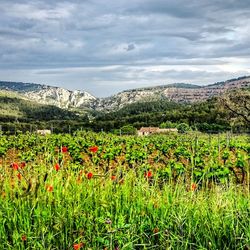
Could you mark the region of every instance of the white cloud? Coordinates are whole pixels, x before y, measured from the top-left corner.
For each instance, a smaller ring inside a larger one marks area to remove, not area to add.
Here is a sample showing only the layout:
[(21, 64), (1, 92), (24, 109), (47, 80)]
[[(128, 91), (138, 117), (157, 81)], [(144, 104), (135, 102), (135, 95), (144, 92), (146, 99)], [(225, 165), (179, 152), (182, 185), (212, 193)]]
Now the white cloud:
[(125, 0), (114, 1), (110, 0), (101, 1), (97, 0), (67, 0), (61, 1), (39, 0), (30, 1), (26, 0), (0, 0), (0, 72), (3, 79), (53, 84), (60, 84), (71, 89), (78, 88), (89, 90), (94, 94), (101, 95), (108, 95), (122, 89), (175, 82), (185, 82), (205, 84), (243, 75), (249, 73), (250, 37), (250, 7), (248, 0), (232, 1), (205, 0), (201, 1), (191, 0), (187, 4), (186, 0), (134, 0), (129, 2)]

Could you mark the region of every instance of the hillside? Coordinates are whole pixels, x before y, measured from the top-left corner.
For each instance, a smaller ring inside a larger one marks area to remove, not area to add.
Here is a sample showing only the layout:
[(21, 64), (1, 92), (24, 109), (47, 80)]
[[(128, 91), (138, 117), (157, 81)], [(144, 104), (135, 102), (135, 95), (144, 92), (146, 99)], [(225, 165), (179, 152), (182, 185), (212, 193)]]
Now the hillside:
[(50, 105), (43, 105), (38, 103), (20, 98), (18, 94), (6, 91), (0, 91), (0, 121), (22, 120), (25, 121), (40, 120), (38, 121), (60, 120), (64, 120), (75, 119), (79, 117), (75, 113)]
[(36, 84), (32, 83), (12, 82), (0, 81), (0, 90), (3, 90), (11, 92), (18, 93), (20, 98), (28, 99), (41, 104), (47, 104), (57, 106), (57, 107), (70, 109), (71, 108), (89, 108), (91, 102), (97, 99), (87, 92), (83, 91), (72, 91), (62, 88), (45, 85)]
[(112, 96), (104, 98), (97, 98), (85, 91), (73, 91), (62, 88), (36, 84), (32, 83), (12, 82), (0, 81), (0, 90), (6, 90), (18, 94), (20, 98), (31, 100), (37, 103), (54, 105), (55, 106), (72, 110), (79, 110), (84, 111), (88, 110), (105, 111), (114, 111), (133, 103), (163, 100), (181, 103), (189, 103), (202, 102), (214, 97), (218, 96), (225, 92), (237, 89), (246, 88), (250, 88), (250, 76), (246, 76), (239, 78), (204, 86), (192, 85), (194, 84), (177, 83), (166, 85), (126, 90)]
[(152, 87), (136, 89), (129, 90), (121, 92), (113, 96), (106, 98), (96, 100), (95, 103), (94, 109), (99, 110), (117, 110), (125, 106), (125, 105), (135, 103), (139, 101), (143, 101), (164, 100), (170, 101), (178, 103), (191, 103), (202, 102), (212, 98), (220, 95), (225, 92), (243, 88), (247, 88), (250, 87), (250, 77), (241, 77), (237, 79), (232, 79), (227, 81), (205, 86), (201, 86), (185, 84), (174, 84)]

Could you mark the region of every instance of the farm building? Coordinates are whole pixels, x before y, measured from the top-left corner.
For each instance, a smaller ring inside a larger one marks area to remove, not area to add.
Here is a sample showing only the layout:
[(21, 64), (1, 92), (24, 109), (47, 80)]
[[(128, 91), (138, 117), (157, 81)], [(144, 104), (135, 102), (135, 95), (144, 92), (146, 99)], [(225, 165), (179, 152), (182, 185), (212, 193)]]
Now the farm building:
[(139, 131), (138, 129), (138, 135), (141, 136), (153, 134), (158, 133), (163, 133), (174, 132), (178, 132), (177, 128), (166, 128), (162, 129), (158, 127), (142, 127), (142, 129), (141, 127)]
[(43, 130), (37, 130), (36, 133), (42, 135), (46, 135), (51, 134), (51, 130), (45, 129)]

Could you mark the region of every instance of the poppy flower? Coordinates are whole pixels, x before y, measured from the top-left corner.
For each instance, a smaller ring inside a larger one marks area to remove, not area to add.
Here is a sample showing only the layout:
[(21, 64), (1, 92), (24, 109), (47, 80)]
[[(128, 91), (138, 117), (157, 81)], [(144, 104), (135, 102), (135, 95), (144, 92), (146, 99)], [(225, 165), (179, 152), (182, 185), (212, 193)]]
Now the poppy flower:
[(17, 176), (17, 177), (20, 181), (22, 177), (21, 173), (18, 173)]
[(194, 191), (197, 189), (197, 184), (195, 183), (194, 182), (191, 186), (191, 190)]
[(87, 178), (90, 179), (93, 177), (93, 173), (89, 172), (88, 174), (87, 172)]
[(16, 163), (14, 161), (11, 165), (14, 170), (18, 170), (19, 169), (19, 165)]
[(21, 162), (20, 167), (23, 168), (26, 166), (26, 162)]
[(144, 174), (144, 177), (149, 178), (151, 178), (153, 175), (151, 171), (150, 170), (148, 171)]
[(53, 190), (53, 186), (52, 185), (48, 185), (47, 184), (46, 189), (48, 192), (52, 192)]
[(68, 152), (68, 148), (66, 146), (62, 146), (61, 151), (63, 153), (64, 153)]
[(111, 180), (114, 180), (112, 181), (116, 180), (116, 176), (114, 175), (112, 175), (111, 178)]
[(74, 244), (73, 246), (74, 250), (78, 250), (84, 246), (84, 244), (82, 243), (77, 243), (79, 244)]
[(22, 235), (21, 238), (22, 241), (26, 241), (27, 240), (27, 236), (26, 235)]
[(59, 171), (60, 167), (59, 163), (56, 163), (54, 167), (56, 171)]
[(98, 146), (93, 146), (89, 148), (89, 151), (93, 153), (96, 153), (98, 150)]

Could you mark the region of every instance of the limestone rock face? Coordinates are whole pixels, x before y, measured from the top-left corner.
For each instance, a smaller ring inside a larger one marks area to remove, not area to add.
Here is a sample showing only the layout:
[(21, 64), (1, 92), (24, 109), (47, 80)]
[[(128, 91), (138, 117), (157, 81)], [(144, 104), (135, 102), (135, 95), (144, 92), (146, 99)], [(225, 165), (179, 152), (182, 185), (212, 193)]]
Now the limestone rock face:
[(127, 90), (106, 98), (97, 98), (85, 91), (78, 91), (80, 90), (73, 91), (58, 87), (31, 83), (13, 82), (8, 82), (0, 81), (0, 90), (17, 93), (24, 98), (30, 100), (43, 104), (48, 104), (67, 109), (86, 109), (102, 111), (110, 111), (117, 110), (127, 105), (140, 101), (148, 101), (164, 99), (180, 103), (191, 103), (204, 101), (210, 98), (218, 96), (227, 91), (242, 88), (250, 88), (250, 77), (241, 77), (239, 78), (204, 86), (200, 86), (180, 83), (160, 86)]
[(112, 110), (121, 108), (125, 105), (140, 101), (147, 100), (145, 101), (164, 99), (175, 102), (180, 103), (188, 103), (201, 102), (214, 97), (218, 96), (227, 91), (243, 88), (250, 88), (250, 77), (241, 77), (243, 78), (234, 79), (205, 86), (201, 86), (185, 84), (174, 84), (148, 88), (143, 88), (124, 91), (108, 98), (98, 99), (93, 103), (93, 108), (96, 110)]
[(19, 93), (23, 97), (26, 99), (38, 102), (38, 103), (45, 104), (53, 105), (58, 107), (67, 109), (70, 108), (86, 108), (90, 107), (90, 104), (97, 99), (86, 91), (72, 91), (62, 88), (49, 86), (45, 85), (24, 83), (18, 82), (20, 83), (12, 82), (0, 82), (0, 89)]

